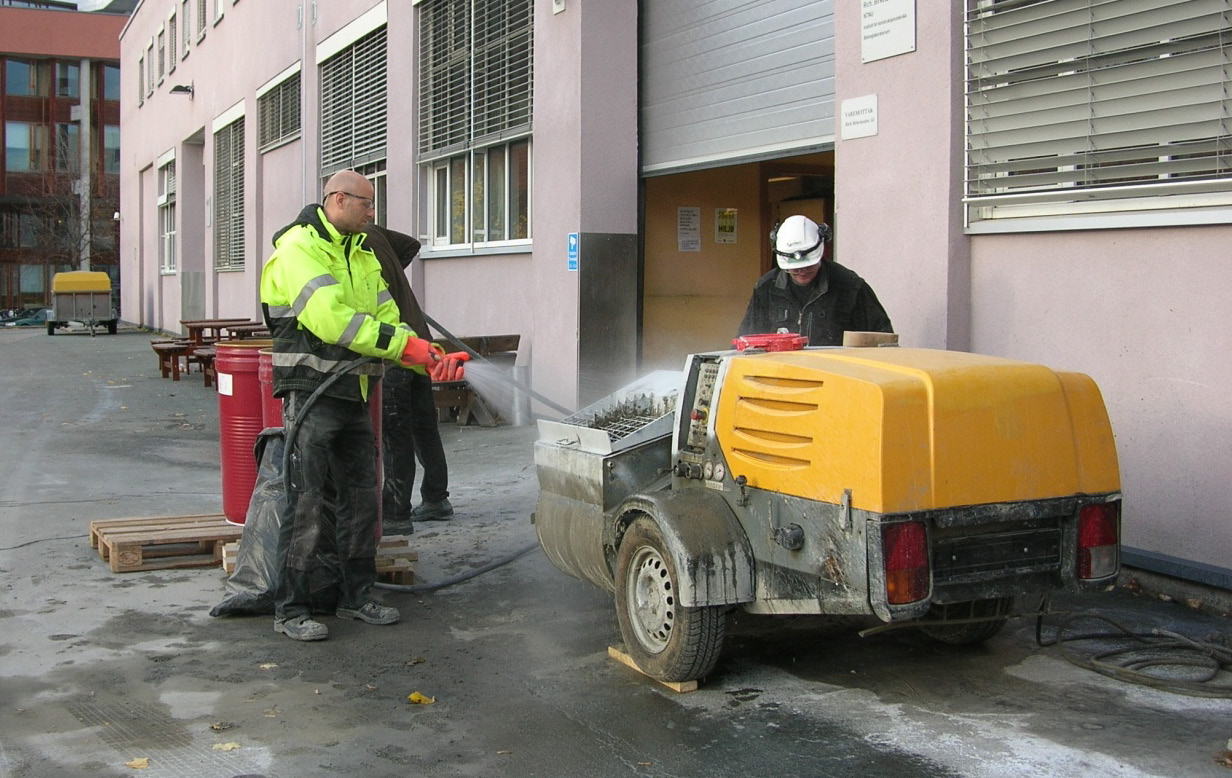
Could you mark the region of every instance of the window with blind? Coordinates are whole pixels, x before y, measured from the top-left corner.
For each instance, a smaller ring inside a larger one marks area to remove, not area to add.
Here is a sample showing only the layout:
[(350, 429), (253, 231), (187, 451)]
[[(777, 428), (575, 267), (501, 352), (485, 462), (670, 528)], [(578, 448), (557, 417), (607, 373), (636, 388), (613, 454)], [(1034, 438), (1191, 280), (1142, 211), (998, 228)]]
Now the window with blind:
[(182, 0), (181, 11), (181, 23), (183, 31), (183, 57), (188, 55), (191, 45), (193, 33), (192, 12), (192, 0)]
[(244, 119), (241, 117), (215, 133), (214, 171), (214, 266), (216, 270), (244, 269)]
[(160, 30), (157, 35), (157, 80), (160, 85), (166, 72), (166, 37), (165, 30)]
[(426, 0), (419, 6), (420, 62), (419, 157), (424, 166), (433, 247), (443, 248), (514, 241), (530, 241), (530, 218), (533, 57), (533, 0)]
[(1232, 62), (1232, 0), (966, 0), (967, 71), (966, 76), (966, 200), (969, 231), (1105, 226), (1232, 221), (1232, 100), (1227, 93)]
[(206, 33), (208, 23), (207, 8), (206, 0), (197, 0), (196, 15), (197, 27), (197, 36), (198, 40), (204, 37)]
[(300, 73), (297, 72), (258, 98), (259, 140), (259, 150), (266, 151), (300, 136), (301, 126)]
[(339, 170), (356, 168), (386, 157), (387, 96), (386, 81), (386, 28), (382, 26), (322, 63), (320, 68), (321, 86), (321, 176), (325, 177)]
[(177, 267), (176, 254), (176, 171), (175, 160), (171, 161), (159, 168), (158, 175), (159, 258), (161, 273), (175, 273)]
[(177, 33), (177, 12), (173, 9), (168, 21), (167, 29), (168, 29), (167, 41), (168, 49), (168, 73), (172, 73), (176, 69), (178, 40)]

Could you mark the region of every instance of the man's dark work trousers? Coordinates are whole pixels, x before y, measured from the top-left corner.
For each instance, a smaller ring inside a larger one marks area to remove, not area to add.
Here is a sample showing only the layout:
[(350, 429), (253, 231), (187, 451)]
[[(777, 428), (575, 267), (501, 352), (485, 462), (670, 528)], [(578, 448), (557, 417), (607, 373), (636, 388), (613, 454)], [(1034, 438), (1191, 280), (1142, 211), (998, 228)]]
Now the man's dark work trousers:
[(382, 513), (384, 522), (410, 522), (417, 455), (424, 470), (420, 493), (423, 502), (438, 502), (448, 497), (448, 467), (439, 431), (431, 379), (409, 369), (391, 368), (386, 371), (382, 386), (383, 415), (382, 424), (384, 479)]
[[(334, 529), (340, 574), (338, 608), (357, 609), (370, 599), (370, 590), (375, 581), (376, 534), (378, 519), (375, 442), (368, 405), (321, 395), (297, 424), (287, 482), (287, 503), (279, 531), (277, 564), (280, 574), (275, 593), (275, 620), (287, 619), (311, 613), (310, 580), (322, 531)], [(284, 425), (289, 430), (309, 392), (291, 392), (284, 399)], [(332, 482), (334, 515), (331, 522), (326, 501), (326, 481)]]

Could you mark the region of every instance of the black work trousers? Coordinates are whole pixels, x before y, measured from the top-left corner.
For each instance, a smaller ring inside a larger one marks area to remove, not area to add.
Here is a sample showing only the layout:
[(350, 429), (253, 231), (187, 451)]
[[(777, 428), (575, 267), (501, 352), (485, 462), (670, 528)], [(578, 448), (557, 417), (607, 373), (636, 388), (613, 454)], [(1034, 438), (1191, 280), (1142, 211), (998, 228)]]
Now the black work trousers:
[(384, 483), (382, 497), (382, 513), (384, 522), (410, 522), (417, 457), (423, 468), (420, 496), (424, 502), (438, 502), (448, 497), (448, 468), (439, 430), (431, 379), (427, 376), (406, 368), (389, 368), (382, 383), (382, 430)]
[[(321, 534), (332, 531), (338, 560), (339, 576), (338, 608), (359, 609), (370, 597), (370, 590), (376, 579), (375, 559), (378, 517), (375, 438), (367, 404), (320, 396), (298, 423), (294, 435), (289, 471), (285, 476), (287, 502), (278, 535), (277, 558), (279, 577), (275, 593), (275, 619), (279, 621), (311, 613), (311, 581), (314, 567), (321, 563), (317, 552), (332, 545)], [(284, 399), (284, 423), (289, 433), (309, 392), (290, 392)]]

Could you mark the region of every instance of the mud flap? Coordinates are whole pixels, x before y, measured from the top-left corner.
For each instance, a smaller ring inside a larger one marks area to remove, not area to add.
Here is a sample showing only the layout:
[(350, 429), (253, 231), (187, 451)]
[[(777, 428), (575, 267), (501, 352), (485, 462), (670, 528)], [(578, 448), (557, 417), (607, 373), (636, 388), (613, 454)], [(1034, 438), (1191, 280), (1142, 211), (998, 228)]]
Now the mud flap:
[(755, 595), (755, 567), (750, 543), (732, 510), (720, 495), (704, 489), (675, 489), (633, 495), (624, 501), (615, 513), (617, 517), (610, 530), (612, 536), (606, 539), (612, 548), (617, 548), (627, 526), (639, 515), (647, 515), (657, 523), (679, 574), (677, 598), (680, 605), (688, 608), (737, 604), (752, 601)]

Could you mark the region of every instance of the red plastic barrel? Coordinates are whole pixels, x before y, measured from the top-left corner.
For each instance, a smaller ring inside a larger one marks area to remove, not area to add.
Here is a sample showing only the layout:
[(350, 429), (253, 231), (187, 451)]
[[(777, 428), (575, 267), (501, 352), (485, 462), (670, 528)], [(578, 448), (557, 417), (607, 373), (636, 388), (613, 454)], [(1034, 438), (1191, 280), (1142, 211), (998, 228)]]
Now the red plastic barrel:
[[(263, 427), (279, 427), (284, 426), (282, 399), (273, 396), (273, 349), (267, 347), (260, 350), (258, 354), (258, 379), (260, 386)], [(382, 400), (381, 385), (378, 381), (369, 391), (369, 408), (376, 446), (375, 456), (378, 493), (383, 482), (383, 459), (381, 449), (382, 419)], [(377, 540), (381, 538), (381, 524), (378, 520), (377, 529)], [(381, 511), (381, 502), (379, 498), (377, 502), (378, 516)], [(249, 488), (249, 500), (252, 494)]]
[(261, 390), (262, 402), (262, 419), (265, 427), (283, 427), (283, 400), (273, 396), (273, 356), (271, 348), (262, 348), (258, 356), (258, 376)]
[(243, 526), (256, 480), (257, 469), (254, 454), (254, 445), (259, 434), (264, 427), (262, 394), (259, 376), (260, 351), (273, 345), (268, 339), (217, 344), (215, 360), (218, 392), (223, 509), (227, 522)]

